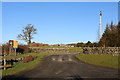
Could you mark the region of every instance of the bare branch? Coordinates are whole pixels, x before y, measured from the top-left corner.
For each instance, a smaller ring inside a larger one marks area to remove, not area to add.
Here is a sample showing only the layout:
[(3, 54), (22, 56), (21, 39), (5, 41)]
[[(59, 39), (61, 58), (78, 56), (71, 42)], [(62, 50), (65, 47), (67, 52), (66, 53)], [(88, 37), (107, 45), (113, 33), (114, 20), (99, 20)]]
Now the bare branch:
[(32, 24), (29, 24), (25, 27), (24, 28), (22, 31), (23, 34), (18, 34), (17, 38), (20, 40), (23, 40), (29, 44), (30, 44), (32, 39), (33, 39), (33, 35), (38, 33), (36, 32), (37, 30), (37, 28), (36, 30)]

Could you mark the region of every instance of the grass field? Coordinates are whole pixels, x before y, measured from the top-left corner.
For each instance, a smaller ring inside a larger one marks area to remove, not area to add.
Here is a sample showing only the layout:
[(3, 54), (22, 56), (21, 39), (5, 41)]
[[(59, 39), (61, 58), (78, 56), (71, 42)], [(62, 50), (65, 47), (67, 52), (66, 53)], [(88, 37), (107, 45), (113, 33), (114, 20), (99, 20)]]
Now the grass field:
[(120, 60), (118, 59), (120, 56), (104, 55), (90, 54), (77, 54), (76, 57), (80, 59), (82, 61), (87, 63), (101, 66), (106, 67), (118, 69), (119, 68), (120, 70), (120, 65), (119, 67)]
[(69, 53), (78, 53), (83, 52), (83, 49), (79, 47), (70, 47), (69, 50), (68, 54)]

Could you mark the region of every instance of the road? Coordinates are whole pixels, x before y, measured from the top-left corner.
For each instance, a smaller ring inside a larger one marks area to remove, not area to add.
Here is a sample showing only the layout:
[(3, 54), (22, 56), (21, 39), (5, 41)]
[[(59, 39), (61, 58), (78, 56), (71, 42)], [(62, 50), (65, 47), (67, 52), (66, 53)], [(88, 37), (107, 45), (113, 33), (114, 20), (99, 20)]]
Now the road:
[(89, 64), (87, 64), (77, 59), (74, 54), (65, 54), (63, 55), (52, 55), (48, 56), (45, 58), (43, 60), (38, 66), (31, 70), (21, 72), (15, 75), (9, 76), (4, 77), (3, 80), (7, 79), (10, 80), (10, 79), (13, 80), (12, 78), (14, 78), (14, 80), (18, 80), (18, 78), (22, 80), (24, 79), (29, 80), (33, 79), (44, 80), (64, 80), (62, 79), (67, 80), (78, 80), (93, 79), (91, 80), (96, 79), (94, 80), (99, 79), (103, 79), (103, 78), (111, 80), (110, 79), (118, 78), (118, 70), (114, 69), (107, 68), (96, 66)]

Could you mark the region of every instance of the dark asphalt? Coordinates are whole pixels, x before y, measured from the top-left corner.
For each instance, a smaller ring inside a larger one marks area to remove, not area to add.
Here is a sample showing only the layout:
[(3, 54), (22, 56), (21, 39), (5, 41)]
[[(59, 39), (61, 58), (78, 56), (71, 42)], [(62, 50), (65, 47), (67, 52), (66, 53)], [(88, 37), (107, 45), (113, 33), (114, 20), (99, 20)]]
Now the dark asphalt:
[(106, 68), (92, 65), (84, 63), (85, 62), (82, 62), (76, 58), (73, 54), (66, 54), (64, 55), (54, 55), (48, 56), (45, 58), (43, 60), (37, 67), (31, 70), (24, 71), (17, 74), (16, 75), (8, 76), (3, 77), (3, 80), (7, 79), (10, 80), (10, 79), (13, 80), (18, 80), (18, 78), (22, 80), (26, 79), (27, 80), (32, 79), (45, 80), (43, 79), (48, 80), (56, 80), (60, 79), (69, 80), (76, 80), (93, 79), (97, 80), (99, 79), (103, 80), (104, 79), (108, 79), (108, 80), (112, 79), (116, 80), (118, 77), (118, 70), (116, 69)]

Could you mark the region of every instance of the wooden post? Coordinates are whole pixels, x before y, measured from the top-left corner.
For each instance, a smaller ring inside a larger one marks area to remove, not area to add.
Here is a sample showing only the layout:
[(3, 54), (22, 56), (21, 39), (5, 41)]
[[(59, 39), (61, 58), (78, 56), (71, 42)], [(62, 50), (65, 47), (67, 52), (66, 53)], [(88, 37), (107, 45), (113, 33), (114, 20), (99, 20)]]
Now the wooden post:
[(16, 55), (16, 48), (15, 50), (15, 57)]
[(6, 70), (6, 66), (5, 68), (6, 63), (5, 54), (4, 55), (4, 70)]
[(10, 53), (10, 48), (9, 51), (8, 56)]
[(11, 53), (11, 49), (9, 47), (9, 56)]

